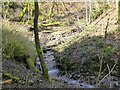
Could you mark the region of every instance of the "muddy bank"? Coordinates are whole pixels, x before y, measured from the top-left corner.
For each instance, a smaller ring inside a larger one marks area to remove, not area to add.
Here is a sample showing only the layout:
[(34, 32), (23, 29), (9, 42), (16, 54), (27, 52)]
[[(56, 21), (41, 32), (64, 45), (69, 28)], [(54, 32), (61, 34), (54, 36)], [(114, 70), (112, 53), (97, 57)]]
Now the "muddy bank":
[[(21, 63), (17, 62), (13, 60), (5, 60), (3, 59), (2, 63), (3, 69), (2, 67), (2, 71), (4, 71), (12, 75), (13, 76), (20, 78), (20, 79), (19, 81), (13, 80), (10, 82), (6, 83), (1, 86), (4, 88), (47, 88), (45, 87), (50, 88), (57, 88), (64, 87), (68, 87), (67, 84), (64, 83), (56, 80), (52, 80), (49, 82), (43, 79), (41, 75), (34, 72), (29, 69), (25, 68), (27, 67)], [(3, 75), (3, 82), (7, 81), (5, 80), (9, 80), (12, 79)]]

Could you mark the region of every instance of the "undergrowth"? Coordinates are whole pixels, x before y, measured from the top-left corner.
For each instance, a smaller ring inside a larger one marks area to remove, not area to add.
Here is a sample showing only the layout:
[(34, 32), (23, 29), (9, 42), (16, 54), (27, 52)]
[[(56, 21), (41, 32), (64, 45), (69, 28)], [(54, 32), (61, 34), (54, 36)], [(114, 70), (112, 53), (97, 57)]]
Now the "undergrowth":
[(35, 46), (32, 41), (29, 40), (28, 37), (24, 36), (27, 34), (22, 32), (18, 29), (20, 28), (18, 28), (12, 24), (11, 26), (10, 23), (3, 21), (4, 23), (1, 29), (2, 29), (2, 50), (3, 58), (9, 59), (11, 60), (15, 60), (21, 62), (26, 63), (26, 60), (29, 56), (31, 60), (31, 62), (34, 62), (35, 56), (35, 48), (34, 48)]
[[(95, 34), (96, 32), (96, 27), (94, 28), (88, 28), (88, 30), (83, 31), (77, 36), (76, 36), (72, 39), (66, 42), (55, 47), (54, 50), (56, 51), (55, 55), (57, 63), (67, 68), (61, 70), (63, 71), (67, 70), (68, 73), (79, 73), (83, 75), (84, 77), (89, 76), (95, 76), (97, 78), (99, 71), (101, 58), (102, 60), (103, 58), (101, 74), (100, 78), (102, 78), (108, 73), (109, 73), (107, 65), (108, 65), (110, 69), (117, 63), (116, 67), (114, 69), (111, 74), (111, 76), (114, 76), (119, 77), (118, 60), (120, 59), (118, 51), (119, 46), (119, 40), (118, 32), (115, 33), (115, 29), (114, 32), (110, 32), (108, 33), (107, 42), (105, 46), (104, 45), (104, 36), (102, 34), (100, 35), (101, 32), (105, 32), (101, 30), (99, 31), (98, 30), (97, 28), (98, 33), (99, 32), (96, 36)], [(113, 38), (115, 37), (118, 38), (118, 39)], [(76, 78), (75, 76), (72, 77)]]

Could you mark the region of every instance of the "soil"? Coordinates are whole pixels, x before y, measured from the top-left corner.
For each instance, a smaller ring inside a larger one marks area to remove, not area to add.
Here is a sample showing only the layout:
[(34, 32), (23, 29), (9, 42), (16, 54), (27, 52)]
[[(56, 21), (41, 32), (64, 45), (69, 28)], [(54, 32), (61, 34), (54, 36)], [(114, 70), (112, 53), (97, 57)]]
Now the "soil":
[[(18, 62), (14, 60), (5, 60), (3, 59), (2, 61), (3, 71), (8, 71), (6, 72), (16, 77), (18, 77), (21, 79), (17, 82), (14, 80), (11, 81), (13, 82), (3, 84), (2, 87), (5, 88), (47, 88), (45, 87), (50, 88), (55, 88), (68, 87), (67, 84), (64, 83), (59, 81), (55, 80), (48, 81), (43, 79), (42, 77), (43, 76), (39, 74), (34, 72), (29, 69), (26, 68), (25, 64)], [(3, 80), (4, 83), (5, 81), (11, 79), (7, 77), (4, 77)]]
[[(20, 77), (21, 78), (19, 82), (13, 81), (12, 82), (8, 84), (8, 83), (3, 85), (3, 88), (9, 88), (22, 87), (39, 88), (54, 88), (52, 87), (58, 88), (65, 87), (69, 87), (67, 83), (66, 85), (64, 82), (52, 79), (51, 82), (49, 82), (43, 79), (41, 75), (34, 72), (29, 69), (27, 69), (25, 64), (19, 62), (19, 63), (14, 60), (6, 60), (4, 58), (2, 62), (3, 70), (6, 71), (14, 76)], [(58, 46), (59, 45), (63, 45), (68, 41), (73, 38), (86, 29), (86, 26), (84, 25), (82, 26), (70, 25), (68, 26), (52, 27), (52, 31), (54, 31), (49, 33), (45, 32), (44, 34), (44, 30), (38, 34), (40, 34), (40, 38), (43, 43), (43, 47), (50, 47), (54, 52), (54, 48)], [(94, 33), (95, 32), (90, 33), (88, 32), (90, 35), (91, 36), (97, 35), (96, 36), (104, 35), (103, 28), (104, 26), (105, 28), (105, 24), (107, 21), (107, 19), (110, 15), (110, 19), (109, 32), (116, 29), (117, 25), (117, 20), (114, 7), (113, 9), (107, 10), (109, 11), (103, 14), (97, 19), (91, 23), (92, 26), (96, 25), (98, 31)], [(119, 57), (120, 53), (119, 51), (120, 45), (120, 40), (119, 33), (114, 35), (113, 34), (115, 33), (112, 33), (112, 35), (109, 34), (110, 37), (107, 40), (108, 43), (117, 43), (116, 46), (118, 48), (118, 52), (115, 57), (114, 55), (113, 57), (114, 59)], [(70, 57), (75, 60), (78, 61), (76, 60), (80, 59), (80, 53), (76, 51), (79, 47), (79, 45), (77, 45), (81, 43), (73, 44), (77, 46), (72, 47), (74, 50), (71, 55)], [(83, 78), (83, 81), (85, 77), (81, 76), (81, 72), (75, 72), (75, 71), (71, 74), (72, 73), (67, 73), (67, 76), (72, 78), (77, 77), (82, 80)], [(118, 78), (114, 77), (114, 85), (118, 85), (116, 86), (119, 87), (118, 80), (116, 80), (120, 78)], [(88, 79), (92, 79), (91, 82), (93, 84), (95, 84), (95, 77), (93, 76), (86, 78)], [(54, 56), (59, 57), (61, 53), (60, 53), (56, 51), (55, 52)], [(91, 53), (86, 53), (86, 55), (81, 56), (84, 58), (89, 57), (89, 54)], [(109, 81), (106, 82), (106, 79), (103, 83), (104, 84), (106, 83), (107, 85), (102, 85), (106, 87), (109, 83)], [(30, 37), (34, 37), (33, 34), (33, 32), (29, 32)], [(5, 77), (4, 77), (3, 81), (6, 80), (10, 79), (11, 78)], [(63, 50), (62, 55), (67, 52)], [(28, 33), (28, 28), (25, 27), (25, 28), (27, 31)], [(70, 47), (66, 49), (69, 51), (69, 50)], [(83, 39), (83, 42), (85, 42), (85, 39)], [(114, 38), (115, 36), (119, 36), (115, 38)], [(106, 13), (111, 12), (108, 14)], [(88, 74), (90, 74), (89, 71)], [(102, 27), (102, 31), (101, 29)], [(65, 45), (64, 47), (66, 47)], [(89, 81), (88, 83), (90, 83)], [(33, 41), (33, 38), (32, 39)]]

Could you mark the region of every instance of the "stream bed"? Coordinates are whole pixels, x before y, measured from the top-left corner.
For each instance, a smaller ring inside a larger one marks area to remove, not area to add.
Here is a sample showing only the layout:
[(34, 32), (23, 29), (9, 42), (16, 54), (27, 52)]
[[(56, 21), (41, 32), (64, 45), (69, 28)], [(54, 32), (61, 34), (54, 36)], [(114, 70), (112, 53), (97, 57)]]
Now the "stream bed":
[[(59, 76), (59, 69), (58, 69), (54, 66), (56, 66), (56, 63), (54, 59), (55, 59), (53, 55), (54, 53), (54, 52), (50, 50), (48, 52), (46, 48), (46, 53), (44, 53), (44, 56), (45, 60), (48, 70), (48, 71), (50, 78), (61, 81), (63, 81), (63, 82), (68, 84), (68, 85), (72, 87), (76, 87), (80, 88), (78, 87), (83, 88), (95, 88), (95, 86), (88, 84), (84, 82), (79, 81), (81, 80), (77, 80), (71, 79), (69, 78), (64, 75), (63, 76)], [(40, 75), (42, 73), (41, 68), (40, 62), (38, 58), (36, 60), (36, 69), (37, 67), (40, 71)]]
[[(48, 72), (51, 79), (52, 77), (52, 79), (60, 81), (68, 84), (70, 87), (74, 88), (78, 87), (76, 88), (95, 88), (95, 86), (85, 83), (85, 81), (77, 80), (72, 79), (67, 77), (66, 75), (61, 75), (63, 76), (59, 75), (60, 71), (56, 66), (57, 64), (55, 60), (55, 58), (53, 54), (55, 53), (50, 49), (52, 48), (43, 48), (45, 49), (44, 56), (45, 60), (48, 70)], [(40, 74), (42, 74), (42, 73), (41, 69), (42, 71), (41, 66), (38, 56), (37, 58), (36, 61), (36, 69), (37, 67), (40, 71)], [(40, 44), (42, 48), (46, 45), (44, 44), (49, 42), (50, 41), (46, 42), (44, 41), (46, 41), (44, 37), (39, 36), (41, 40), (40, 39), (41, 43)], [(45, 35), (45, 37), (50, 37), (50, 34), (48, 33), (44, 33)], [(66, 37), (68, 37), (67, 35)], [(59, 41), (58, 39), (57, 41)]]

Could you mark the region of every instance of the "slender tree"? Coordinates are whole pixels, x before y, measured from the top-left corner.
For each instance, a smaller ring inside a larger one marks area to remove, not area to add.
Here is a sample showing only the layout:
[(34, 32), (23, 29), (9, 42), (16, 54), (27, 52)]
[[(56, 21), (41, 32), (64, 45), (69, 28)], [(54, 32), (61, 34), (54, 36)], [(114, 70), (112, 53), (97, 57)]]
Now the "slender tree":
[(50, 19), (53, 13), (53, 9), (55, 5), (55, 4), (54, 0), (53, 1), (52, 3), (51, 1), (52, 4), (50, 8), (49, 15), (48, 14), (49, 18)]
[[(120, 31), (120, 0), (118, 2), (118, 31)], [(119, 69), (118, 71), (119, 75), (119, 79), (120, 77), (120, 60), (118, 60)]]
[(116, 8), (118, 11), (118, 0), (116, 0)]
[(35, 3), (35, 11), (34, 24), (34, 29), (35, 41), (36, 49), (39, 59), (41, 63), (43, 74), (44, 79), (45, 79), (49, 80), (48, 69), (47, 69), (43, 55), (43, 51), (40, 45), (40, 42), (38, 34), (38, 20), (39, 12), (39, 8), (37, 0), (35, 0), (34, 5)]
[(28, 5), (28, 0), (26, 0), (24, 8), (22, 12), (19, 17), (19, 21), (22, 21), (23, 18), (27, 9)]
[(89, 0), (89, 23), (91, 23), (91, 19), (92, 7), (92, 0)]
[(120, 32), (120, 0), (118, 2), (118, 28)]
[(87, 26), (89, 22), (88, 15), (89, 10), (88, 12), (89, 9), (87, 5), (86, 10), (86, 22)]
[(91, 20), (92, 6), (92, 0), (88, 0), (87, 4), (86, 5), (86, 23), (87, 25), (90, 24)]

